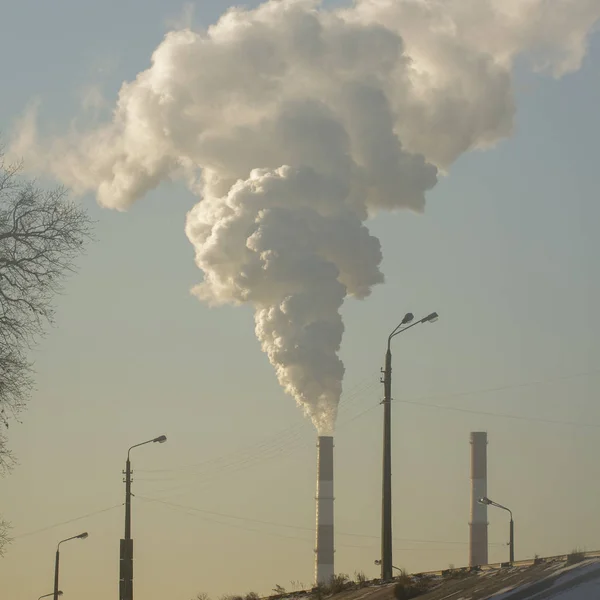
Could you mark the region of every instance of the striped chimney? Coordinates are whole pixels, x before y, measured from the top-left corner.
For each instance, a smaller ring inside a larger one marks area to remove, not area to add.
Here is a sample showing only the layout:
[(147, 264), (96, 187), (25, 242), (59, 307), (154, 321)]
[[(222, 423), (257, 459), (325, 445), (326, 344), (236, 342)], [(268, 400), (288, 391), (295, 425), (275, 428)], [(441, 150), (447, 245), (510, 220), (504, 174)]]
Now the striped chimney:
[(478, 502), (482, 498), (487, 497), (487, 432), (471, 432), (470, 438), (471, 448), (471, 509), (469, 566), (475, 566), (488, 564), (488, 533), (487, 506)]
[(333, 484), (333, 437), (327, 436), (319, 436), (318, 440), (316, 514), (316, 544), (315, 575), (316, 583), (329, 584), (334, 574), (334, 507)]

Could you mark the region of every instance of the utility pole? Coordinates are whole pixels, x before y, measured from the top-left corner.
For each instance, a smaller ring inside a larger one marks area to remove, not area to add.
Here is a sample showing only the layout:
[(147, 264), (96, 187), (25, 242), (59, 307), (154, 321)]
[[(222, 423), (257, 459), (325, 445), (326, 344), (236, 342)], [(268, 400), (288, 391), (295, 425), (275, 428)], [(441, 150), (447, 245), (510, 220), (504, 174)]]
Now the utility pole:
[(384, 386), (384, 398), (382, 402), (384, 406), (383, 455), (382, 509), (381, 552), (381, 579), (386, 582), (393, 579), (392, 519), (391, 455), (391, 394), (392, 368), (391, 339), (401, 333), (419, 324), (430, 322), (435, 322), (438, 318), (438, 314), (434, 312), (418, 321), (413, 323), (414, 315), (411, 313), (407, 313), (400, 324), (392, 331), (388, 338), (382, 382)]
[(132, 475), (130, 458), (128, 453), (126, 464), (126, 468), (124, 472), (126, 489), (125, 496), (125, 529), (124, 538), (120, 543), (120, 600), (133, 600), (133, 541), (131, 537), (131, 475)]
[(382, 382), (384, 386), (384, 401), (383, 460), (382, 518), (381, 549), (381, 578), (385, 581), (393, 579), (392, 554), (392, 502), (391, 479), (391, 381), (392, 369), (391, 362), (392, 358), (390, 345), (391, 341), (390, 336), (385, 359), (385, 365)]
[(510, 514), (510, 528), (509, 547), (509, 551), (510, 563), (513, 564), (515, 559), (514, 558), (514, 521), (512, 515), (512, 511)]
[(125, 476), (125, 525), (124, 538), (120, 540), (120, 565), (119, 600), (133, 600), (133, 540), (131, 536), (131, 492), (132, 474), (130, 458), (130, 453), (132, 449), (150, 443), (164, 443), (168, 439), (164, 434), (158, 437), (130, 447), (127, 454), (126, 467), (123, 473)]
[(56, 551), (55, 558), (55, 563), (54, 586), (54, 594), (53, 592), (54, 600), (58, 600), (59, 596), (59, 571), (60, 551), (59, 547), (60, 543), (59, 544)]
[(126, 463), (125, 479), (126, 489), (125, 517), (125, 539), (131, 539), (131, 477), (132, 473), (130, 460), (128, 456)]

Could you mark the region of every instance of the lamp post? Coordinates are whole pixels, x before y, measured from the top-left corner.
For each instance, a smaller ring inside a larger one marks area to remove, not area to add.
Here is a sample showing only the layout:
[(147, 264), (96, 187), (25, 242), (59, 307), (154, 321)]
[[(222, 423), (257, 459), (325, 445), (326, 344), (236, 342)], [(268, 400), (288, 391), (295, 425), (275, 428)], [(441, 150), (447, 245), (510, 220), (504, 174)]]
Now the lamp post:
[[(42, 600), (42, 599), (47, 597), (54, 596), (54, 593), (50, 593), (39, 597), (38, 600)], [(58, 592), (58, 596), (62, 596), (63, 594), (63, 592), (59, 590)]]
[(479, 499), (479, 503), (490, 506), (494, 506), (499, 508), (508, 512), (510, 516), (509, 543), (509, 561), (511, 564), (514, 563), (514, 524), (513, 515), (512, 511), (508, 508), (504, 506), (493, 501), (486, 497)]
[(121, 540), (120, 547), (120, 571), (119, 594), (120, 600), (133, 600), (133, 541), (131, 535), (131, 474), (132, 476), (130, 457), (130, 452), (134, 448), (151, 443), (163, 443), (167, 441), (166, 435), (162, 435), (153, 439), (131, 446), (128, 451), (127, 456), (125, 474), (126, 493), (125, 504), (125, 526), (124, 539)]
[(58, 543), (55, 558), (55, 567), (54, 586), (54, 590), (53, 594), (54, 600), (58, 600), (58, 597), (63, 594), (59, 590), (59, 573), (60, 551), (60, 545), (65, 542), (77, 539), (86, 539), (88, 535), (87, 531), (80, 534), (63, 540)]
[(391, 479), (391, 377), (392, 371), (391, 362), (392, 358), (391, 351), (391, 339), (416, 325), (437, 320), (438, 314), (434, 312), (412, 324), (414, 317), (412, 313), (407, 313), (400, 324), (392, 331), (388, 338), (382, 382), (384, 386), (384, 420), (383, 443), (383, 474), (382, 497), (381, 570), (381, 579), (387, 581), (393, 579), (392, 548), (392, 502)]

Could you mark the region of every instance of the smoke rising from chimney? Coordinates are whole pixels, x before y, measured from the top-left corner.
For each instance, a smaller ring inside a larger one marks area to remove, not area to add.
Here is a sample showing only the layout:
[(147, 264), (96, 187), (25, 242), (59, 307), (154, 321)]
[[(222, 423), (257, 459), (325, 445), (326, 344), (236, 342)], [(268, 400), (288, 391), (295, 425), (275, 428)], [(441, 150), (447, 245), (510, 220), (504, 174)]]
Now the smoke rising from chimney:
[(231, 8), (215, 25), (200, 33), (187, 29), (168, 33), (152, 55), (152, 65), (121, 88), (111, 122), (53, 140), (38, 140), (34, 113), (24, 116), (10, 149), (37, 170), (49, 172), (77, 192), (94, 191), (101, 205), (123, 211), (166, 179), (182, 178), (201, 199), (187, 217), (186, 231), (205, 277), (193, 293), (210, 304), (249, 303), (255, 308), (256, 333), (281, 383), (311, 417), (320, 435), (332, 435), (344, 370), (338, 355), (344, 327), (339, 311), (346, 295), (363, 298), (382, 280), (380, 242), (370, 234), (364, 222), (378, 210), (425, 209), (425, 193), (436, 184), (438, 173), (469, 149), (486, 147), (511, 133), (514, 109), (510, 71), (517, 56), (526, 54), (535, 66), (558, 75), (578, 68), (585, 53), (587, 35), (600, 15), (598, 0), (557, 0), (550, 5), (542, 0), (357, 0), (351, 8), (326, 11), (317, 0), (272, 0), (255, 9)]

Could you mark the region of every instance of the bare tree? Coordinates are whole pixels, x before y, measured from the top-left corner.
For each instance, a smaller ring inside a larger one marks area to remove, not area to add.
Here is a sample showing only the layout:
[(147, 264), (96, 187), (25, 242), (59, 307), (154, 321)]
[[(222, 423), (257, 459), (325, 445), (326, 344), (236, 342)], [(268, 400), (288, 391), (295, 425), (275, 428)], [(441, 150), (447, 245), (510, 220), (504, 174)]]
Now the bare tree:
[(12, 541), (9, 535), (10, 524), (0, 518), (0, 556), (1, 558), (4, 554), (5, 547)]
[[(74, 261), (81, 254), (85, 241), (90, 238), (91, 222), (85, 211), (78, 205), (68, 200), (65, 189), (43, 190), (21, 176), (22, 164), (7, 164), (0, 148), (0, 427), (6, 429), (24, 408), (31, 392), (33, 381), (28, 351), (44, 332), (45, 326), (53, 322), (52, 300), (61, 290), (61, 284), (65, 276), (74, 270)], [(0, 430), (0, 476), (14, 465), (14, 460), (7, 446), (5, 436)], [(6, 528), (0, 522), (0, 552), (6, 537)]]

